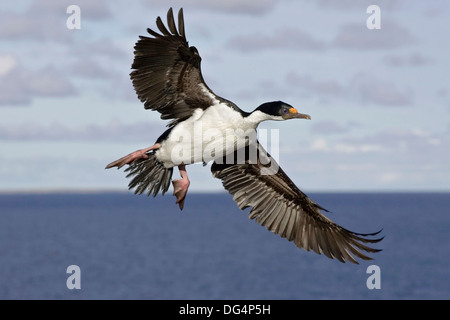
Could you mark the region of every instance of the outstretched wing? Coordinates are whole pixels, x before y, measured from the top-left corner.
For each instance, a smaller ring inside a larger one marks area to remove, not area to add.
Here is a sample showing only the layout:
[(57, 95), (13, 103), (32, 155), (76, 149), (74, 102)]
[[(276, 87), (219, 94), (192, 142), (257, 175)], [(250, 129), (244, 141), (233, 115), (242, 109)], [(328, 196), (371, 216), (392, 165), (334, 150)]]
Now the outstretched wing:
[[(249, 217), (276, 234), (295, 243), (295, 245), (308, 251), (312, 250), (320, 254), (324, 254), (331, 259), (335, 258), (342, 262), (349, 261), (353, 263), (358, 263), (353, 256), (366, 260), (372, 259), (361, 252), (377, 252), (381, 250), (371, 248), (363, 243), (378, 243), (382, 238), (368, 240), (367, 236), (373, 236), (379, 233), (365, 234), (355, 233), (344, 228), (335, 223), (322, 214), (320, 210), (327, 211), (314, 202), (300, 190), (296, 186), (278, 165), (274, 159), (258, 144), (245, 147), (245, 152), (239, 150), (235, 152), (234, 161), (228, 165), (226, 161), (230, 162), (230, 157), (221, 159), (221, 165), (216, 159), (211, 168), (214, 177), (221, 179), (224, 187), (233, 197), (240, 209), (251, 207)], [(256, 148), (258, 152), (252, 152), (251, 148)]]
[(190, 117), (196, 108), (205, 109), (213, 104), (215, 96), (205, 83), (200, 69), (201, 57), (195, 47), (189, 47), (185, 34), (183, 14), (182, 8), (178, 14), (178, 30), (175, 23), (172, 8), (167, 13), (167, 28), (159, 16), (156, 21), (157, 26), (161, 34), (150, 29), (146, 29), (152, 37), (140, 36), (140, 40), (136, 43), (134, 52), (135, 56), (130, 76), (139, 99), (143, 102), (146, 109), (151, 109), (160, 112), (162, 119), (172, 119), (168, 126), (172, 126)]

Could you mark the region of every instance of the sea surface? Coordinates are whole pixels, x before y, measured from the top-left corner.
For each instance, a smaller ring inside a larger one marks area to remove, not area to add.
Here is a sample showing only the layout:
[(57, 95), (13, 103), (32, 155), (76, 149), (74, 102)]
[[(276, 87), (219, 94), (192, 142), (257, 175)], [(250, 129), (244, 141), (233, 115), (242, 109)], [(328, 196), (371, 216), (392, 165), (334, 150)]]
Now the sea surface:
[[(450, 299), (450, 193), (313, 193), (308, 196), (330, 211), (327, 216), (344, 227), (356, 232), (366, 233), (381, 230), (385, 239), (375, 246), (384, 250), (373, 255), (374, 261), (363, 261), (358, 265), (341, 263), (321, 255), (296, 248), (293, 244), (267, 230), (248, 218), (247, 210), (239, 210), (229, 194), (188, 194), (183, 212), (179, 210), (172, 195), (152, 197), (140, 196), (129, 193), (59, 193), (55, 194), (0, 194), (0, 299), (290, 299)], [(374, 276), (371, 265), (377, 266), (380, 289), (368, 289), (368, 277)], [(80, 289), (68, 289), (68, 278), (71, 284), (80, 284)], [(79, 271), (67, 271), (68, 266), (79, 266)]]

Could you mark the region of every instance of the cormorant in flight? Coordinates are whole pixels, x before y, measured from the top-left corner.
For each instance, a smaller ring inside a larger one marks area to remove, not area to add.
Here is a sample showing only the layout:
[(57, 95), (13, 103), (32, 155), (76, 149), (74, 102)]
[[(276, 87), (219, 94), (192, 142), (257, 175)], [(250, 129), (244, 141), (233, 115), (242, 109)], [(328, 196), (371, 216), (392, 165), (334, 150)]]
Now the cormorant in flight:
[(273, 232), (293, 242), (300, 248), (313, 251), (341, 261), (357, 263), (356, 258), (371, 260), (362, 251), (373, 253), (380, 251), (366, 245), (378, 242), (383, 238), (372, 239), (368, 238), (379, 233), (363, 234), (352, 232), (331, 221), (321, 211), (328, 211), (314, 202), (297, 187), (259, 143), (256, 138), (256, 127), (263, 121), (269, 120), (310, 119), (309, 115), (299, 113), (293, 106), (281, 101), (266, 102), (248, 114), (232, 102), (218, 96), (208, 87), (203, 78), (200, 67), (201, 58), (196, 48), (187, 44), (182, 8), (178, 14), (178, 29), (171, 9), (168, 10), (166, 27), (159, 16), (156, 21), (160, 33), (147, 29), (150, 36), (141, 36), (135, 46), (134, 59), (130, 76), (138, 97), (144, 104), (145, 109), (159, 111), (162, 120), (170, 120), (168, 128), (150, 147), (136, 151), (109, 164), (106, 168), (127, 166), (128, 177), (133, 177), (128, 187), (138, 194), (146, 192), (155, 196), (160, 192), (164, 194), (168, 190), (174, 167), (178, 167), (182, 179), (172, 180), (177, 203), (182, 210), (190, 182), (186, 170), (188, 164), (213, 161), (211, 168), (213, 176), (222, 180), (223, 185), (241, 209), (251, 207), (249, 217)]

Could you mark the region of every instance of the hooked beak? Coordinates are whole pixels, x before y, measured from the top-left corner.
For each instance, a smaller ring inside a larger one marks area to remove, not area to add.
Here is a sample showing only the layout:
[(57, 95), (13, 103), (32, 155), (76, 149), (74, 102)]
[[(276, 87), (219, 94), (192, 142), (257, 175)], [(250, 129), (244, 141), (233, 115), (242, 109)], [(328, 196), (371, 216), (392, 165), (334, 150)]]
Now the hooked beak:
[(306, 114), (298, 113), (298, 111), (294, 108), (290, 108), (289, 110), (289, 114), (286, 115), (286, 119), (306, 119), (311, 120), (311, 119), (310, 115)]

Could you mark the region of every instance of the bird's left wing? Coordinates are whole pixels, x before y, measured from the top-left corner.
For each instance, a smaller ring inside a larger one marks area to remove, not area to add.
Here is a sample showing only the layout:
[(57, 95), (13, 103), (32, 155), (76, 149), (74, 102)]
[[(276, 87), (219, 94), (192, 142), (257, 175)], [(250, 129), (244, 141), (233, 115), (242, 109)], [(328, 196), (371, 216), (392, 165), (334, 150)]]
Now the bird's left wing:
[(344, 228), (335, 223), (322, 214), (320, 210), (327, 211), (314, 202), (297, 187), (259, 143), (234, 152), (234, 160), (228, 156), (214, 162), (211, 168), (214, 177), (221, 179), (224, 187), (233, 197), (240, 209), (250, 208), (249, 217), (276, 234), (295, 243), (295, 245), (308, 251), (312, 250), (320, 254), (324, 254), (331, 259), (335, 258), (342, 262), (349, 261), (353, 263), (358, 263), (352, 255), (365, 260), (372, 260), (361, 251), (376, 252), (381, 251), (370, 247), (363, 243), (375, 243), (383, 239), (368, 239), (367, 236), (372, 236), (378, 233), (366, 234), (355, 233)]

